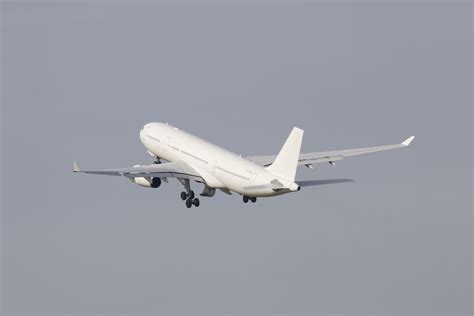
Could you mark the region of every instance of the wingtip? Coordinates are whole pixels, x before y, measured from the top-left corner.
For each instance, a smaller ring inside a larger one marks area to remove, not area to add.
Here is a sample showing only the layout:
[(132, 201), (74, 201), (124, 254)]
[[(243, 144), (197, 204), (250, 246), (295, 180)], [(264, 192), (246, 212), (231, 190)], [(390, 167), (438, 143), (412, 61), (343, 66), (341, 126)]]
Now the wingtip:
[(401, 144), (405, 146), (409, 146), (412, 141), (414, 140), (415, 136), (412, 136), (406, 139), (406, 140), (401, 143)]
[(73, 165), (73, 172), (79, 172), (81, 171), (78, 163), (74, 162)]
[(295, 132), (303, 133), (304, 131), (304, 130), (300, 128), (295, 126), (296, 127), (293, 127), (292, 131), (297, 131)]

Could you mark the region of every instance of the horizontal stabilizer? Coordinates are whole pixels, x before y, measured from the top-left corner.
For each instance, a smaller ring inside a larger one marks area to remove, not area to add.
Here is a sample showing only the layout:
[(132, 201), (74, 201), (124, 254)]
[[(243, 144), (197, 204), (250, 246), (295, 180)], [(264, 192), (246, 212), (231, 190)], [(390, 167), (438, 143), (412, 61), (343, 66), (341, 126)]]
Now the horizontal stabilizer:
[(312, 186), (323, 185), (339, 183), (352, 182), (356, 181), (352, 179), (346, 179), (342, 178), (344, 179), (335, 179), (315, 180), (307, 180), (297, 181), (297, 184), (301, 186), (301, 187)]

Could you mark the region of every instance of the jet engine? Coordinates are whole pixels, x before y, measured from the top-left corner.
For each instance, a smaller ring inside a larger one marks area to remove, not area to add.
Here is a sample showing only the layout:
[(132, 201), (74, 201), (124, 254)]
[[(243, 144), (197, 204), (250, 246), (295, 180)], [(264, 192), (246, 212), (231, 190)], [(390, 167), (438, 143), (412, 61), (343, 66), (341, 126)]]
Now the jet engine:
[(206, 185), (204, 188), (203, 192), (200, 194), (201, 196), (212, 197), (214, 196), (216, 191), (215, 188), (212, 188)]
[(145, 187), (153, 188), (157, 188), (160, 186), (162, 181), (161, 180), (159, 177), (155, 178), (137, 177), (133, 178), (130, 178), (131, 181), (136, 184)]
[[(157, 177), (158, 178), (146, 177), (136, 177), (134, 178), (129, 178), (131, 182), (144, 187), (154, 188), (158, 188), (161, 184), (161, 178)], [(141, 165), (134, 165), (133, 168), (142, 167)]]

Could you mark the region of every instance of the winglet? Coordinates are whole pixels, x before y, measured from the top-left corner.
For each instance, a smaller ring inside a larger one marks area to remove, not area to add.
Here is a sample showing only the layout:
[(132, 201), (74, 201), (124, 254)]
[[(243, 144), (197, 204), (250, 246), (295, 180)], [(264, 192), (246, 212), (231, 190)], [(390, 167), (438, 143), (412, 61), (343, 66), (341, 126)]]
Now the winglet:
[(81, 171), (79, 166), (78, 163), (74, 162), (73, 165), (73, 172), (79, 172)]
[(411, 136), (401, 143), (401, 145), (405, 146), (409, 146), (412, 141), (414, 140), (415, 136)]

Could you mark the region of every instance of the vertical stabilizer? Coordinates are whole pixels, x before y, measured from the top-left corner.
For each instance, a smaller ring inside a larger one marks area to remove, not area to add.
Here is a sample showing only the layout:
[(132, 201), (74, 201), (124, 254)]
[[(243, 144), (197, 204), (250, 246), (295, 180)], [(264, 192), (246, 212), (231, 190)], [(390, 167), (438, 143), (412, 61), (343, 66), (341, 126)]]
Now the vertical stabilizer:
[(268, 171), (284, 178), (291, 181), (295, 181), (296, 172), (298, 164), (299, 157), (303, 136), (304, 131), (296, 127), (295, 126), (280, 151), (272, 165), (268, 166), (267, 169)]

